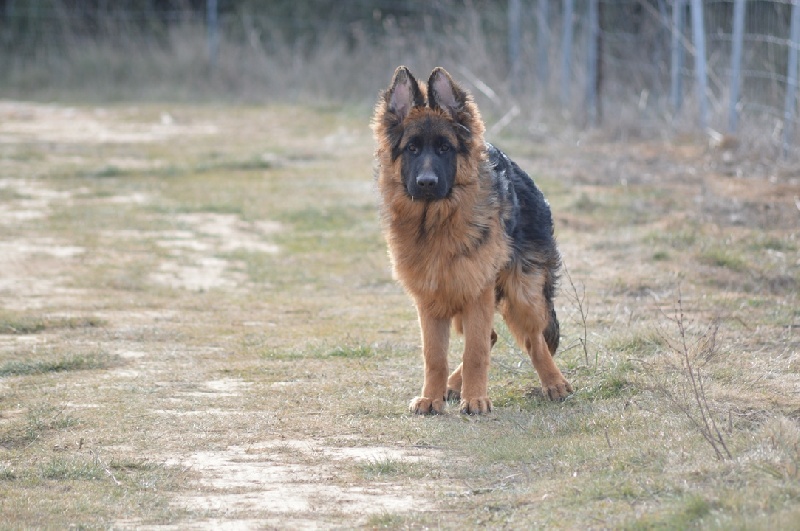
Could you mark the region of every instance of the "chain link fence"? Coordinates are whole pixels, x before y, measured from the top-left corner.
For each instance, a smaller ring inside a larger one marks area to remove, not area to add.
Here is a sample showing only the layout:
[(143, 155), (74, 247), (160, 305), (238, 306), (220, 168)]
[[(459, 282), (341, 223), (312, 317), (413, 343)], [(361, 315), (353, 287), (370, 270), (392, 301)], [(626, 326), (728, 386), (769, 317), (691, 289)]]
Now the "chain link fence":
[(800, 0), (510, 0), (501, 3), (488, 0), (354, 0), (346, 2), (323, 0), (258, 2), (251, 0), (0, 0), (0, 66), (7, 74), (0, 87), (7, 94), (57, 93), (59, 86), (76, 88), (101, 81), (127, 87), (173, 83), (156, 96), (186, 95), (209, 86), (213, 95), (269, 94), (273, 98), (323, 98), (329, 101), (370, 102), (397, 64), (406, 64), (421, 72), (441, 64), (465, 81), (502, 124), (528, 118), (570, 120), (578, 126), (644, 128), (709, 133), (712, 143), (745, 142), (752, 148), (780, 157), (798, 157), (798, 52), (800, 48)]
[[(526, 56), (517, 52), (521, 45), (509, 44), (509, 57), (512, 86), (528, 86), (547, 93), (562, 106), (578, 113), (588, 125), (603, 125), (627, 115), (630, 121), (655, 119), (679, 129), (694, 128), (708, 133), (712, 143), (735, 142), (738, 134), (758, 140), (759, 147), (769, 148), (783, 156), (797, 153), (798, 50), (800, 46), (800, 2), (791, 0), (585, 0), (539, 0), (529, 3), (530, 17), (509, 17), (511, 28), (521, 27), (537, 34), (528, 41), (534, 49)], [(525, 71), (534, 75), (533, 79), (523, 80)], [(517, 36), (517, 28), (508, 33)], [(509, 7), (510, 13), (520, 8)]]

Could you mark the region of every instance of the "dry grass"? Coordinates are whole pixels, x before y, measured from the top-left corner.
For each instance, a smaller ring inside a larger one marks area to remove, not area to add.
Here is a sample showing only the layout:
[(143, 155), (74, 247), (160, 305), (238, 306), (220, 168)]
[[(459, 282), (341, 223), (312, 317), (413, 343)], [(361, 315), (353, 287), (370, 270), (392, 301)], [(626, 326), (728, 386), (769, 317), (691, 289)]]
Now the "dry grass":
[[(367, 113), (282, 107), (117, 106), (100, 109), (4, 103), (0, 104), (0, 268), (0, 511), (9, 527), (112, 527), (163, 524), (186, 526), (452, 528), (474, 527), (787, 528), (799, 519), (800, 317), (796, 182), (723, 175), (713, 153), (681, 144), (614, 145), (584, 137), (580, 147), (555, 141), (535, 146), (519, 138), (498, 139), (545, 190), (554, 208), (559, 241), (575, 288), (564, 282), (557, 301), (564, 332), (560, 362), (577, 393), (558, 405), (537, 396), (535, 374), (501, 323), (489, 380), (497, 411), (478, 419), (455, 413), (425, 419), (408, 415), (405, 406), (422, 381), (414, 307), (391, 279), (375, 210)], [(691, 355), (715, 322), (714, 356), (689, 359), (701, 368), (705, 409), (724, 441), (731, 458), (714, 459), (715, 451), (681, 407), (680, 387), (658, 388), (667, 376), (676, 387), (684, 377), (673, 346), (684, 340)], [(682, 329), (666, 319), (681, 300)]]

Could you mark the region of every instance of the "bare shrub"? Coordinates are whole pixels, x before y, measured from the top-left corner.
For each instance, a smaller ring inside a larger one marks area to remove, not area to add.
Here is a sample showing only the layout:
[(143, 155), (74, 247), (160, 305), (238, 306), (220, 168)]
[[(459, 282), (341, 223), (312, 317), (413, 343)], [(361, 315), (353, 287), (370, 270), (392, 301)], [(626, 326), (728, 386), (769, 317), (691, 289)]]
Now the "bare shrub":
[[(566, 293), (567, 298), (573, 301), (578, 312), (579, 323), (578, 323), (580, 335), (578, 341), (582, 349), (584, 356), (584, 361), (587, 366), (589, 365), (588, 330), (587, 320), (588, 318), (588, 306), (586, 300), (586, 290), (585, 285), (581, 284), (579, 291), (566, 265), (563, 265), (563, 269), (570, 288)], [(570, 350), (577, 345), (572, 345), (564, 350)], [(595, 355), (595, 365), (597, 365), (597, 352)]]
[(677, 334), (670, 334), (663, 330), (659, 330), (659, 335), (667, 346), (667, 352), (659, 359), (661, 366), (645, 362), (647, 375), (651, 378), (652, 388), (657, 395), (665, 400), (674, 411), (686, 417), (692, 426), (707, 442), (712, 448), (717, 459), (722, 460), (733, 458), (725, 439), (715, 420), (715, 412), (709, 402), (704, 369), (718, 354), (717, 343), (719, 323), (716, 319), (703, 330), (695, 332), (690, 331), (683, 307), (680, 291), (674, 316), (663, 315), (677, 330)]

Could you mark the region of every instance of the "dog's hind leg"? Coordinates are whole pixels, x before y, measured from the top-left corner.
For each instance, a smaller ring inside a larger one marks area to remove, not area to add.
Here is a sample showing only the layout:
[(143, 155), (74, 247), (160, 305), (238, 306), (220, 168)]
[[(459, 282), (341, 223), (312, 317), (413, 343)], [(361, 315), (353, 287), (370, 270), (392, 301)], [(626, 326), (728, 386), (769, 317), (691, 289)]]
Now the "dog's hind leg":
[(542, 394), (550, 400), (560, 400), (565, 398), (574, 391), (569, 382), (565, 379), (555, 363), (542, 333), (532, 335), (525, 338), (525, 347), (539, 376), (542, 383)]
[[(449, 375), (447, 382), (447, 387), (446, 400), (456, 402), (460, 401), (462, 382), (462, 371), (463, 363), (460, 363), (454, 371)], [(463, 326), (463, 318), (461, 314), (456, 314), (452, 320), (453, 327), (457, 333), (463, 335), (464, 331)]]
[(525, 301), (513, 301), (505, 300), (501, 306), (501, 312), (510, 330), (515, 337), (518, 343), (528, 354), (537, 372), (542, 384), (542, 394), (550, 400), (561, 400), (573, 392), (572, 387), (564, 377), (555, 363), (551, 352), (545, 339), (544, 332), (549, 325), (548, 320), (549, 316), (544, 302), (534, 300), (532, 304)]
[(456, 402), (460, 401), (462, 384), (462, 375), (463, 363), (461, 363), (450, 375), (447, 381), (447, 392), (446, 397), (447, 401), (452, 401)]

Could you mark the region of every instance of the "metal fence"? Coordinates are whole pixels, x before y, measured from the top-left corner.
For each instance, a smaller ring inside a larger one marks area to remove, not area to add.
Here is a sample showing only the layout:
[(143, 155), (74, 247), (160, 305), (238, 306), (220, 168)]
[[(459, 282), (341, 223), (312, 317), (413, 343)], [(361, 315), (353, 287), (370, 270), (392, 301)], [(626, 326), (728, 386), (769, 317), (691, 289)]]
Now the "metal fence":
[[(507, 0), (508, 86), (510, 93), (519, 96), (526, 88), (523, 78), (535, 78), (535, 85), (552, 96), (555, 90), (563, 108), (580, 101), (588, 126), (602, 125), (603, 109), (611, 116), (617, 106), (634, 103), (637, 109), (670, 121), (695, 115), (694, 126), (713, 135), (737, 135), (741, 124), (761, 137), (765, 131), (783, 156), (800, 151), (795, 147), (798, 124), (798, 51), (800, 47), (800, 0), (577, 0)], [(218, 45), (218, 0), (207, 0), (208, 41), (209, 55), (213, 62)], [(525, 39), (531, 41), (535, 54), (523, 54)], [(557, 66), (559, 70), (556, 85), (551, 70)]]
[[(253, 0), (36, 0), (0, 0), (0, 41), (15, 57), (27, 42), (35, 44), (63, 31), (89, 35), (94, 43), (107, 20), (104, 36), (122, 35), (129, 31), (150, 32), (141, 42), (152, 48), (167, 28), (185, 24), (203, 25), (205, 45), (194, 46), (212, 65), (230, 69), (231, 47), (240, 46), (239, 60), (252, 52), (273, 70), (255, 78), (253, 84), (274, 81), (290, 72), (324, 71), (326, 76), (346, 71), (351, 89), (366, 101), (374, 98), (375, 82), (400, 61), (423, 63), (442, 60), (462, 73), (475, 73), (473, 84), (489, 79), (502, 98), (497, 107), (508, 106), (504, 96), (525, 103), (533, 99), (588, 126), (609, 127), (622, 117), (631, 122), (675, 129), (698, 129), (714, 135), (749, 137), (770, 153), (798, 156), (798, 52), (800, 48), (800, 0), (509, 0), (503, 3), (490, 0), (350, 0), (346, 2), (319, 0), (260, 2)], [(330, 48), (334, 38), (347, 44), (320, 58), (313, 69), (301, 64), (310, 47)], [(257, 68), (241, 68), (227, 77), (242, 80)], [(26, 69), (23, 60), (3, 63)], [(281, 48), (276, 39), (297, 40)], [(197, 64), (197, 55), (184, 60)]]
[[(559, 80), (555, 88), (563, 106), (580, 99), (588, 124), (602, 124), (603, 114), (614, 115), (620, 106), (633, 105), (644, 114), (655, 113), (669, 121), (693, 117), (694, 125), (713, 135), (738, 135), (743, 128), (767, 135), (783, 156), (797, 151), (798, 51), (800, 47), (800, 0), (584, 0), (537, 0), (529, 6), (537, 23), (529, 26), (535, 33), (539, 51), (528, 66), (536, 75), (538, 85), (554, 90), (551, 82), (552, 58), (558, 57)], [(525, 69), (519, 62), (518, 45), (509, 43), (509, 56), (512, 75)], [(517, 0), (512, 0), (508, 11), (512, 29), (521, 19), (510, 14), (519, 9)], [(541, 52), (546, 48), (556, 51), (549, 54)], [(517, 35), (517, 30), (509, 30), (509, 36)]]

